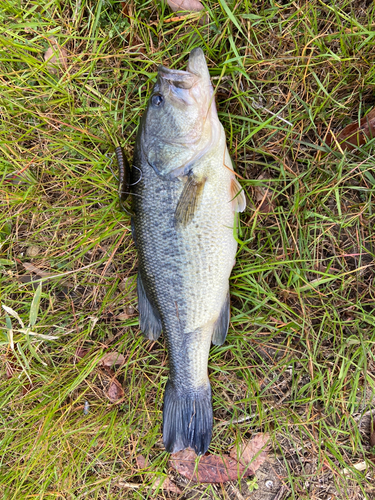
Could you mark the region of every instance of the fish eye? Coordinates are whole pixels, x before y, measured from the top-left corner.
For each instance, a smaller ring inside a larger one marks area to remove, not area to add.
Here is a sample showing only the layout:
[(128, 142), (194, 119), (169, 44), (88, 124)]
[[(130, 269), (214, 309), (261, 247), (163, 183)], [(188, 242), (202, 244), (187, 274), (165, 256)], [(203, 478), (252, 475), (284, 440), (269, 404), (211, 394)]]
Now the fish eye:
[(160, 106), (160, 105), (163, 101), (164, 100), (163, 96), (159, 94), (156, 94), (152, 96), (151, 101), (153, 106)]

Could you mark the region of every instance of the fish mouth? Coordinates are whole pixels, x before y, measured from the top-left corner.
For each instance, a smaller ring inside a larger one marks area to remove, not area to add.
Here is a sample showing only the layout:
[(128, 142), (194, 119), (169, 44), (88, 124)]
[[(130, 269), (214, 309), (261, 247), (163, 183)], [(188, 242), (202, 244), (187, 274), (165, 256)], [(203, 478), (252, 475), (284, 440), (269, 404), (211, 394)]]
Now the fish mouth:
[(187, 66), (187, 72), (196, 75), (210, 84), (210, 77), (207, 65), (205, 56), (203, 50), (200, 48), (195, 48), (190, 52), (189, 56), (189, 60)]
[(163, 66), (158, 66), (158, 76), (164, 80), (165, 80), (170, 84), (176, 87), (188, 90), (192, 88), (197, 82), (197, 76), (188, 71), (178, 70), (174, 70), (167, 68)]
[(205, 57), (202, 48), (195, 48), (190, 53), (186, 71), (169, 69), (161, 64), (158, 68), (158, 76), (169, 83), (176, 87), (189, 90), (198, 83), (199, 80), (205, 80), (209, 86), (210, 84), (210, 77), (207, 66)]

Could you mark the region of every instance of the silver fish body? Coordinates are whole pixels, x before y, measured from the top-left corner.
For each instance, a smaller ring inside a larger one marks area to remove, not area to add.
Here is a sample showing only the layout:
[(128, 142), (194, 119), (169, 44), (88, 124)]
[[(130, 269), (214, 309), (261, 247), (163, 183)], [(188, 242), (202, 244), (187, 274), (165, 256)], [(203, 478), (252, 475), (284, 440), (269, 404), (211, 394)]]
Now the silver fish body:
[(245, 208), (245, 197), (235, 177), (226, 145), (224, 130), (218, 119), (207, 66), (201, 49), (194, 49), (190, 54), (187, 71), (176, 71), (159, 66), (157, 82), (139, 127), (133, 165), (137, 167), (132, 174), (134, 214), (132, 228), (138, 252), (139, 268), (137, 285), (141, 330), (148, 339), (157, 339), (163, 329), (168, 348), (170, 364), (170, 375), (165, 391), (163, 417), (163, 438), (166, 449), (172, 453), (191, 446), (199, 454), (205, 453), (211, 440), (213, 420), (210, 383), (208, 378), (207, 367), (210, 344), (222, 344), (226, 336), (230, 318), (229, 295), (229, 278), (235, 259), (237, 245), (234, 233), (235, 212)]

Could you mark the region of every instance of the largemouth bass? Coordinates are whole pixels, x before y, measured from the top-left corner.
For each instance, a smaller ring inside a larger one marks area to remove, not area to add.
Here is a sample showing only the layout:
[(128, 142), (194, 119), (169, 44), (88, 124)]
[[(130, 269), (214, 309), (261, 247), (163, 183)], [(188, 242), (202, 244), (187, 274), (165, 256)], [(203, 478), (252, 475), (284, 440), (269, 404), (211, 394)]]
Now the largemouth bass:
[(148, 339), (156, 340), (163, 329), (169, 353), (170, 373), (165, 391), (163, 414), (163, 440), (167, 451), (173, 453), (191, 446), (199, 455), (206, 452), (211, 440), (213, 421), (211, 390), (207, 368), (210, 344), (221, 345), (225, 340), (230, 319), (229, 278), (234, 263), (237, 246), (234, 229), (235, 213), (245, 208), (245, 197), (235, 176), (226, 144), (225, 133), (217, 115), (213, 91), (203, 51), (197, 47), (190, 54), (186, 72), (159, 66), (156, 84), (140, 123), (136, 144), (132, 174), (134, 216), (132, 220), (133, 235), (138, 250), (139, 268), (137, 286), (141, 330)]

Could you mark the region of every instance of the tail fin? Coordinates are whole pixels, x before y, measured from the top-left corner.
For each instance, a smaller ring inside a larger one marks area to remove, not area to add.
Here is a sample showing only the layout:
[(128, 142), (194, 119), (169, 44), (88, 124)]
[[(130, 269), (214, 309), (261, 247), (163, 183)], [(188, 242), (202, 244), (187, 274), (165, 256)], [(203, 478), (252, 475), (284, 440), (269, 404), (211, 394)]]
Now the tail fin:
[(210, 385), (197, 391), (183, 394), (179, 392), (169, 380), (166, 386), (164, 399), (163, 420), (163, 440), (166, 450), (171, 453), (190, 447), (194, 449), (197, 454), (203, 455), (208, 450), (212, 435), (213, 417), (211, 397), (211, 389)]

